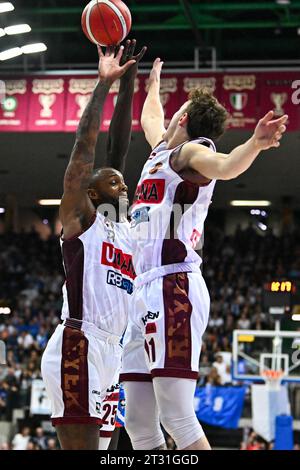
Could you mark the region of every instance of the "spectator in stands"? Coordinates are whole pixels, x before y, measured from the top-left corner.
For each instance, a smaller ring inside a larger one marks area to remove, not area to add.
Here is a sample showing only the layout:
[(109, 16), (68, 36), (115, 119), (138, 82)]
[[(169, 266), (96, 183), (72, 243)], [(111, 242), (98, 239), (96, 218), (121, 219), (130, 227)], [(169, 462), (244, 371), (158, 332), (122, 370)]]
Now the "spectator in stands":
[[(0, 338), (7, 343), (7, 366), (0, 367), (0, 420), (11, 420), (13, 407), (24, 407), (26, 417), (30, 401), (31, 382), (33, 377), (39, 377), (39, 367), (41, 355), (48, 340), (60, 320), (62, 273), (59, 269), (61, 265), (59, 238), (52, 235), (47, 241), (42, 241), (34, 231), (30, 233), (10, 234), (0, 234), (0, 299), (6, 299), (6, 303), (11, 306), (12, 314), (0, 317)], [(236, 327), (249, 328), (249, 319), (251, 329), (273, 329), (272, 318), (262, 311), (262, 287), (264, 282), (273, 278), (276, 272), (296, 279), (300, 278), (299, 247), (300, 233), (298, 228), (287, 236), (275, 236), (270, 230), (267, 236), (260, 236), (251, 226), (244, 230), (238, 228), (235, 234), (227, 237), (217, 224), (208, 220), (205, 239), (203, 273), (210, 292), (212, 303), (212, 320), (203, 339), (202, 357), (199, 366), (200, 375), (199, 384), (220, 385), (223, 381), (212, 363), (217, 362), (216, 355), (222, 352), (231, 352), (232, 332)], [(50, 444), (57, 448), (55, 441)], [(23, 338), (18, 342), (19, 337)]]
[(223, 357), (221, 353), (216, 355), (216, 360), (213, 364), (213, 366), (217, 371), (220, 378), (220, 382), (222, 386), (223, 385), (231, 383), (231, 379), (230, 366), (228, 366), (225, 362)]
[(0, 451), (5, 450), (10, 450), (10, 446), (9, 446), (8, 442), (3, 442), (0, 446)]
[(3, 381), (0, 381), (0, 420), (4, 418), (6, 413), (7, 403), (7, 390)]
[(31, 438), (30, 432), (30, 428), (28, 427), (22, 427), (21, 432), (16, 434), (13, 438), (12, 443), (12, 450), (26, 450), (29, 442)]
[(239, 329), (243, 329), (247, 330), (250, 329), (251, 323), (248, 317), (247, 318), (247, 313), (244, 308), (244, 310), (241, 315), (241, 316), (237, 322), (237, 328)]
[(32, 440), (33, 440), (33, 442), (39, 446), (41, 450), (46, 450), (47, 448), (48, 442), (46, 436), (44, 435), (44, 431), (42, 427), (37, 427), (35, 430), (35, 435)]
[(15, 375), (15, 372), (13, 368), (8, 368), (6, 377), (4, 379), (3, 383), (3, 387), (5, 388), (7, 395), (6, 401), (7, 405), (6, 410), (6, 420), (11, 421), (13, 409), (18, 407), (19, 401), (19, 386), (18, 381)]
[(58, 444), (55, 438), (49, 438), (47, 442), (47, 450), (58, 450)]

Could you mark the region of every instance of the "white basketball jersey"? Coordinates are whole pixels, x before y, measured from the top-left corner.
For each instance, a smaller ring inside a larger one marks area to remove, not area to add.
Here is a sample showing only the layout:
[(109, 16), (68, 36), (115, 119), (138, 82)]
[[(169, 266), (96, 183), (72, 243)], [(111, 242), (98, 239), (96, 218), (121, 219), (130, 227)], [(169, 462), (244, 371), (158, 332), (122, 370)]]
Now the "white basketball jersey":
[[(215, 179), (206, 186), (200, 186), (183, 179), (180, 175), (173, 170), (170, 163), (171, 154), (180, 148), (183, 144), (175, 149), (167, 149), (166, 142), (162, 142), (152, 152), (143, 169), (141, 177), (136, 190), (135, 199), (131, 213), (131, 233), (133, 240), (133, 258), (135, 270), (138, 276), (156, 268), (160, 268), (161, 275), (168, 274), (178, 269), (178, 263), (196, 263), (199, 267), (201, 259), (194, 250), (201, 237), (204, 225), (215, 184)], [(211, 140), (204, 138), (199, 138), (191, 142), (205, 145), (216, 151), (214, 144)]]
[(128, 305), (133, 289), (133, 281), (135, 274), (132, 262), (132, 248), (130, 240), (130, 230), (128, 222), (116, 223), (107, 220), (104, 216), (97, 212), (94, 223), (82, 234), (69, 240), (61, 240), (61, 245), (66, 278), (63, 288), (64, 301), (62, 311), (62, 319), (73, 318), (93, 323), (99, 328), (116, 335), (122, 335), (127, 324)]

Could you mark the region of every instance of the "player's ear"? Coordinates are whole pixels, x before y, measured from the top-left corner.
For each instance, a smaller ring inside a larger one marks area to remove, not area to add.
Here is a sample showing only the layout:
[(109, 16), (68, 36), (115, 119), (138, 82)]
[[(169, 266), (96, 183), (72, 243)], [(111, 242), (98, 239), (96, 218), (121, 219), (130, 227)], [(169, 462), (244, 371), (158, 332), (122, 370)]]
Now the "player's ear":
[(185, 127), (187, 123), (188, 119), (188, 115), (189, 114), (185, 113), (180, 117), (179, 122), (179, 126), (181, 127)]
[(88, 188), (87, 193), (90, 199), (94, 200), (98, 199), (98, 195), (96, 191), (93, 189), (89, 189)]

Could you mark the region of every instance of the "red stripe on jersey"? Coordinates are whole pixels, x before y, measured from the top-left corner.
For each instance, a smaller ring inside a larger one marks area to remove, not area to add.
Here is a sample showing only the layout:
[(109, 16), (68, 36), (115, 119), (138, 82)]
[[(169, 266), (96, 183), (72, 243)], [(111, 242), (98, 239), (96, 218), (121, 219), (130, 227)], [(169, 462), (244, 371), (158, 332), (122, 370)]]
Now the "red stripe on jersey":
[(104, 431), (100, 430), (100, 437), (105, 438), (105, 437), (108, 438), (112, 437), (113, 431)]
[(166, 377), (181, 378), (185, 378), (189, 379), (198, 380), (199, 375), (198, 372), (193, 371), (189, 370), (185, 370), (172, 368), (168, 369), (161, 369), (157, 368), (159, 369), (152, 369), (151, 371), (152, 377)]
[(77, 424), (81, 425), (90, 424), (95, 424), (99, 426), (103, 425), (102, 424), (102, 419), (90, 416), (89, 416), (87, 417), (75, 417), (51, 418), (51, 421), (53, 426), (70, 424)]
[(152, 378), (150, 374), (144, 373), (121, 373), (120, 375), (119, 382), (133, 381), (140, 382), (138, 381), (147, 382), (152, 382)]
[(90, 416), (89, 410), (88, 389), (88, 363), (87, 359), (88, 351), (88, 341), (82, 331), (73, 329), (67, 327), (64, 328), (62, 346), (61, 375), (61, 384), (64, 406), (64, 418), (77, 418), (82, 419)]
[(64, 265), (66, 276), (66, 286), (70, 319), (71, 318), (75, 318), (82, 321), (83, 311), (83, 283), (84, 261), (84, 246), (82, 242), (79, 238), (67, 241), (64, 241), (62, 245), (62, 252)]
[(183, 369), (191, 372), (191, 356), (192, 344), (191, 323), (192, 305), (188, 296), (189, 282), (187, 273), (175, 273), (163, 277), (163, 291), (165, 322), (165, 339), (166, 349), (164, 367), (167, 369)]

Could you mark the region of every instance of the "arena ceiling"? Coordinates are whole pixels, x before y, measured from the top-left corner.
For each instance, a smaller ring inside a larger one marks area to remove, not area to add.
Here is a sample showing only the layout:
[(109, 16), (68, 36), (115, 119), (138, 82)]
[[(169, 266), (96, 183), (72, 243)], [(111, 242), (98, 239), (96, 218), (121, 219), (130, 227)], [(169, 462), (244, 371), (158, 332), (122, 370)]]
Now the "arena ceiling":
[[(136, 37), (140, 45), (145, 44), (150, 47), (145, 60), (150, 62), (156, 55), (170, 61), (193, 60), (195, 46), (201, 47), (203, 60), (210, 56), (205, 48), (216, 47), (218, 60), (291, 60), (300, 59), (300, 0), (239, 1), (232, 0), (126, 0), (132, 12), (133, 22), (131, 37)], [(16, 11), (0, 15), (0, 27), (21, 22), (29, 23), (32, 28), (32, 32), (26, 35), (26, 40), (46, 42), (49, 50), (42, 56), (46, 66), (59, 64), (68, 68), (74, 64), (85, 64), (94, 63), (96, 59), (95, 47), (86, 39), (81, 30), (80, 17), (87, 0), (12, 0)], [(1, 37), (1, 48), (7, 48), (24, 43), (24, 37)], [(11, 61), (0, 64), (0, 71), (12, 64), (22, 63), (22, 59), (18, 58)], [(30, 65), (40, 66), (39, 58), (34, 59), (30, 57)]]

